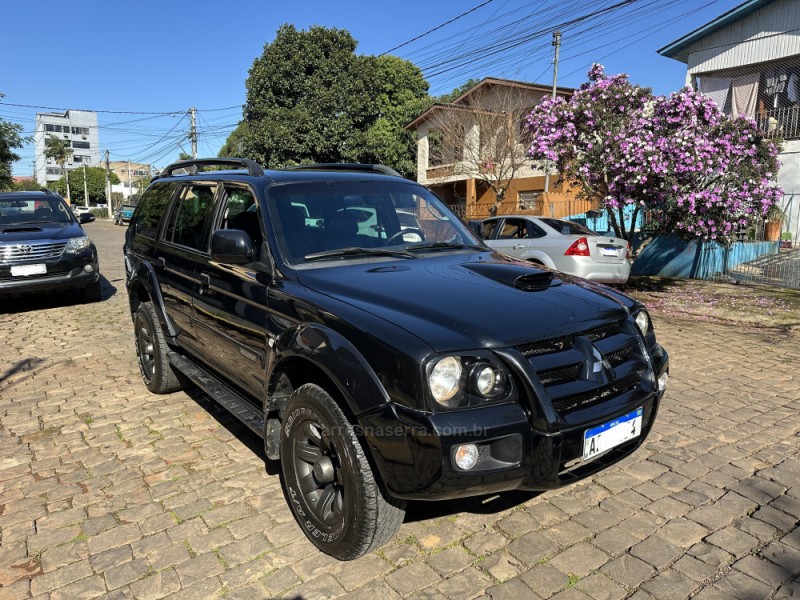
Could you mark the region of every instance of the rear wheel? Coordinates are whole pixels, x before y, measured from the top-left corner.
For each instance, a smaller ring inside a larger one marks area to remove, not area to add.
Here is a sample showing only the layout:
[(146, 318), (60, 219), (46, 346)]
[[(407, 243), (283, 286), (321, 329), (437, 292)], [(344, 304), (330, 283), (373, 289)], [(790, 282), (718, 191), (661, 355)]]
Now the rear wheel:
[(160, 394), (176, 391), (183, 387), (182, 377), (170, 365), (167, 354), (169, 350), (152, 304), (148, 302), (142, 302), (135, 313), (134, 322), (135, 345), (141, 373), (146, 387), (152, 392)]
[(281, 428), (281, 460), (284, 494), (297, 521), (310, 541), (322, 551), (340, 560), (352, 560), (387, 542), (399, 529), (405, 514), (405, 502), (387, 496), (376, 478), (352, 427), (341, 409), (327, 392), (317, 385), (307, 384), (297, 389), (289, 399)]

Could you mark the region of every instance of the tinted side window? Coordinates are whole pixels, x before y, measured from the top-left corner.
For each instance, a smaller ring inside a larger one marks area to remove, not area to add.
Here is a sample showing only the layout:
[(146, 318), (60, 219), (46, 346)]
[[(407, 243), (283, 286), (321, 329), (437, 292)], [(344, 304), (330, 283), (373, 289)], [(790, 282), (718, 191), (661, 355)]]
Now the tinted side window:
[(148, 189), (142, 197), (139, 203), (134, 220), (134, 233), (152, 239), (156, 237), (159, 225), (164, 214), (168, 203), (175, 188), (175, 184), (161, 183), (156, 183)]
[(200, 250), (205, 250), (212, 213), (216, 185), (205, 183), (194, 183), (183, 188), (171, 213), (168, 229), (165, 239), (177, 244)]
[(233, 187), (225, 184), (225, 204), (222, 213), (221, 229), (238, 229), (248, 233), (257, 251), (263, 239), (260, 222), (260, 213), (258, 212), (255, 198), (250, 190), (246, 188)]
[(528, 230), (528, 237), (533, 238), (540, 238), (545, 236), (546, 232), (540, 227), (536, 223), (530, 222), (527, 222)]

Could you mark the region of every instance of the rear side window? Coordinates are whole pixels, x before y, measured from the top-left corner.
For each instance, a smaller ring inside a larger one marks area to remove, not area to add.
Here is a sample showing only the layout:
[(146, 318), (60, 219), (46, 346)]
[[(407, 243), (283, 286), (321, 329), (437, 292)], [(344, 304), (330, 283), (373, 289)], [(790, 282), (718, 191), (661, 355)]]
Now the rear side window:
[(207, 236), (210, 226), (216, 185), (207, 183), (197, 183), (188, 185), (182, 189), (178, 199), (172, 211), (165, 239), (176, 244), (199, 250), (205, 250)]
[(163, 183), (159, 184), (157, 183), (150, 187), (145, 193), (139, 203), (133, 227), (135, 234), (143, 236), (155, 240), (160, 222), (175, 188), (174, 184)]

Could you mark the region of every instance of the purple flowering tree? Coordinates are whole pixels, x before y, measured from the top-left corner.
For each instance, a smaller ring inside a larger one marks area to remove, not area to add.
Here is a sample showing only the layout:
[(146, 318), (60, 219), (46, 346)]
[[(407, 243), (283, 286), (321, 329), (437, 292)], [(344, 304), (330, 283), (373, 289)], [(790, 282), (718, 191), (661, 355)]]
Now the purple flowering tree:
[(738, 229), (765, 215), (781, 198), (782, 192), (776, 183), (778, 145), (764, 138), (752, 119), (727, 117), (712, 100), (688, 88), (667, 97), (653, 95), (650, 89), (631, 84), (625, 74), (606, 76), (601, 65), (594, 64), (588, 74), (589, 79), (569, 100), (545, 98), (526, 119), (533, 140), (527, 154), (536, 161), (553, 161), (557, 170), (582, 198), (598, 201), (605, 207), (616, 235), (630, 240), (640, 211), (647, 211), (650, 222), (657, 231), (673, 233), (685, 239), (730, 244)]

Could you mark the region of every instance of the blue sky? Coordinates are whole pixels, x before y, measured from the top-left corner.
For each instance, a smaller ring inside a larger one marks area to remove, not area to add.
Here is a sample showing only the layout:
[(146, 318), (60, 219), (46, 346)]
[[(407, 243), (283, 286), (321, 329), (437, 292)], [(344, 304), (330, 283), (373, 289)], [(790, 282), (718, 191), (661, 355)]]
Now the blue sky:
[[(474, 11), (391, 53), (420, 65), (435, 95), (448, 92), (470, 78), (493, 76), (551, 84), (552, 80), (552, 27), (614, 5), (621, 0), (406, 0), (402, 3), (305, 0), (301, 2), (180, 2), (146, 0), (135, 3), (90, 0), (71, 4), (14, 0), (3, 7), (3, 59), (0, 63), (0, 118), (23, 125), (26, 134), (32, 133), (36, 113), (73, 108), (106, 111), (99, 114), (101, 151), (110, 150), (112, 160), (148, 161), (159, 168), (176, 159), (181, 148), (189, 152), (187, 109), (198, 107), (199, 155), (214, 156), (240, 118), (248, 70), (281, 25), (288, 22), (303, 30), (313, 24), (348, 29), (357, 41), (360, 54), (382, 54), (468, 11)], [(656, 50), (738, 5), (742, 0), (634, 0), (628, 6), (564, 27), (559, 66), (559, 85), (579, 86), (591, 61), (601, 62), (609, 73), (628, 72), (635, 83), (652, 87), (656, 93), (665, 94), (683, 87), (686, 66), (658, 55)], [(14, 165), (14, 175), (30, 175), (34, 151), (30, 145), (18, 152), (23, 158)], [(496, 50), (478, 55), (481, 43)], [(446, 61), (457, 55), (464, 58), (456, 66)], [(521, 41), (510, 48), (502, 48), (512, 40)]]

